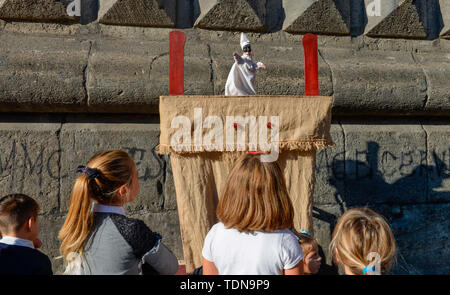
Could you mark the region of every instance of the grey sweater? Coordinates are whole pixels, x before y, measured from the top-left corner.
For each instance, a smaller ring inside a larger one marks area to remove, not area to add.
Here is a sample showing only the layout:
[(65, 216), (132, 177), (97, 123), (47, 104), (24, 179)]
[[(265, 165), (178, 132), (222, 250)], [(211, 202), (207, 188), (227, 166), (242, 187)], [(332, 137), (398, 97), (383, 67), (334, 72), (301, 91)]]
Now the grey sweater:
[(168, 275), (177, 273), (178, 263), (176, 256), (172, 254), (170, 250), (161, 243), (161, 236), (151, 231), (142, 220), (129, 218), (121, 214), (105, 212), (95, 212), (93, 229), (87, 241), (82, 259), (81, 267), (72, 268), (73, 266), (66, 268), (66, 273), (72, 274), (105, 275), (117, 274), (118, 275), (135, 275), (142, 274), (143, 264), (147, 266), (143, 269), (152, 270), (152, 274), (163, 274)]

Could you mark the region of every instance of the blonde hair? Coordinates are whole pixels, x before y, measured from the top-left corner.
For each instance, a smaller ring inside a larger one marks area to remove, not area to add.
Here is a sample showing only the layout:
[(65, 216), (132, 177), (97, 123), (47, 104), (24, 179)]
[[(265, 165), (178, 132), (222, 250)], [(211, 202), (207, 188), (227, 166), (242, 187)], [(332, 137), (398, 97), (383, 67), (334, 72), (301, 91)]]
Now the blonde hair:
[(353, 274), (363, 274), (363, 269), (371, 263), (368, 256), (371, 251), (380, 254), (380, 263), (381, 273), (384, 274), (389, 270), (395, 257), (396, 246), (394, 237), (389, 226), (382, 216), (370, 209), (366, 208), (355, 208), (347, 211), (341, 216), (333, 232), (330, 248), (333, 259), (336, 263), (341, 263), (348, 267)]
[(62, 241), (60, 251), (63, 257), (67, 258), (70, 253), (75, 253), (82, 254), (93, 225), (93, 215), (91, 211), (93, 199), (102, 204), (112, 204), (116, 199), (117, 193), (121, 186), (126, 185), (130, 185), (133, 178), (133, 161), (126, 151), (116, 150), (100, 152), (90, 159), (87, 165), (90, 168), (95, 168), (99, 170), (99, 176), (90, 180), (84, 173), (78, 177), (73, 187), (68, 214), (64, 224), (59, 233), (58, 239)]
[(277, 162), (260, 162), (260, 156), (246, 153), (239, 157), (227, 178), (224, 190), (219, 202), (216, 213), (219, 220), (224, 223), (227, 228), (234, 228), (242, 232), (249, 232), (256, 231), (271, 232), (278, 229), (289, 229), (293, 228), (294, 209), (288, 194), (283, 174)]

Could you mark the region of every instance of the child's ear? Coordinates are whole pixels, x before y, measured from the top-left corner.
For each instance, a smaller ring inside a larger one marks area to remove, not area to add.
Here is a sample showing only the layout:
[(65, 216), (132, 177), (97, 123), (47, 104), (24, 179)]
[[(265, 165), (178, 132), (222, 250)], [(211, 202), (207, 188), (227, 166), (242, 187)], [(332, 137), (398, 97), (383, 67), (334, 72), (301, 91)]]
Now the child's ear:
[(31, 232), (34, 224), (35, 222), (34, 218), (32, 217), (30, 217), (25, 223), (25, 228), (27, 232)]
[(30, 217), (25, 223), (25, 229), (28, 233), (29, 232), (33, 231), (33, 229), (37, 222), (37, 217)]
[(341, 261), (340, 262), (339, 252), (337, 248), (335, 249), (336, 255), (336, 262), (340, 263)]
[(127, 186), (126, 185), (122, 185), (119, 189), (119, 193), (120, 197), (123, 197), (127, 195), (128, 194), (128, 190), (129, 190)]

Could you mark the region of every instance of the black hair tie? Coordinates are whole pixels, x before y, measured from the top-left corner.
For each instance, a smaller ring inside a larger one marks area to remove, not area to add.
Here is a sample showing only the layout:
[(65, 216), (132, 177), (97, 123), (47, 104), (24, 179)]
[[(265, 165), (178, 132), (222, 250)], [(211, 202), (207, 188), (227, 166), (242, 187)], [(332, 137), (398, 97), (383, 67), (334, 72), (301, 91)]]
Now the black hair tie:
[(101, 173), (99, 169), (95, 168), (90, 168), (86, 166), (82, 165), (81, 165), (77, 167), (77, 172), (79, 173), (83, 173), (87, 175), (88, 180), (96, 179), (95, 178), (99, 177)]

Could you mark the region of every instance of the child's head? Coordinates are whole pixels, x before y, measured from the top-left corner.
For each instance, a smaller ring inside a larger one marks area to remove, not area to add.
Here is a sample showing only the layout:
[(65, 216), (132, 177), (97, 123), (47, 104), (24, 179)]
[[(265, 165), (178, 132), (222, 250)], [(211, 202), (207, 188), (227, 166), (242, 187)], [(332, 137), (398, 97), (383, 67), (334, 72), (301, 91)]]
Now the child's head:
[(380, 270), (381, 274), (386, 273), (389, 269), (394, 258), (396, 247), (394, 237), (389, 226), (382, 216), (367, 208), (357, 208), (346, 211), (340, 218), (333, 232), (330, 248), (332, 255), (334, 261), (344, 265), (347, 274), (370, 274), (371, 272), (363, 271), (374, 261), (370, 253), (373, 252), (379, 255)]
[(119, 150), (114, 150), (99, 153), (90, 159), (86, 166), (81, 166), (78, 172), (82, 173), (77, 179), (73, 188), (72, 197), (81, 196), (84, 192), (88, 193), (91, 200), (106, 205), (121, 205), (134, 200), (139, 192), (139, 184), (137, 170), (134, 162), (127, 152)]
[(293, 228), (293, 219), (294, 213), (292, 204), (287, 191), (283, 174), (277, 162), (260, 162), (260, 155), (244, 154), (238, 158), (228, 177), (221, 197), (217, 209), (217, 215), (219, 220), (224, 223), (227, 228), (234, 228), (242, 232), (260, 231), (269, 232), (279, 229), (288, 229)]
[(319, 271), (321, 264), (322, 257), (319, 254), (319, 250), (317, 241), (306, 231), (302, 231), (297, 234), (301, 248), (303, 253), (304, 271), (305, 274), (315, 274)]
[(38, 238), (38, 218), (39, 206), (37, 202), (29, 196), (21, 194), (11, 194), (0, 199), (0, 231), (2, 235), (11, 235), (33, 241)]
[(95, 202), (106, 205), (116, 205), (120, 206), (135, 199), (139, 192), (139, 184), (137, 170), (134, 162), (126, 151), (116, 150), (111, 151), (101, 152), (90, 159), (86, 166), (80, 166), (78, 171), (83, 174), (77, 178), (72, 191), (69, 211), (65, 222), (59, 234), (59, 238), (62, 242), (60, 250), (65, 258), (72, 252), (82, 253), (87, 238), (92, 227), (93, 217), (91, 213), (92, 202)]

